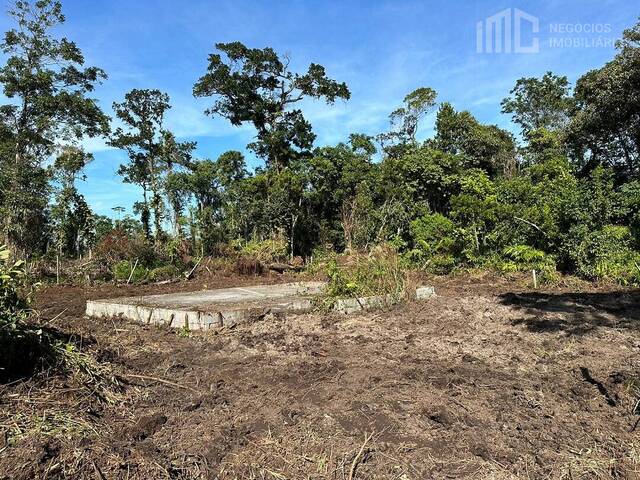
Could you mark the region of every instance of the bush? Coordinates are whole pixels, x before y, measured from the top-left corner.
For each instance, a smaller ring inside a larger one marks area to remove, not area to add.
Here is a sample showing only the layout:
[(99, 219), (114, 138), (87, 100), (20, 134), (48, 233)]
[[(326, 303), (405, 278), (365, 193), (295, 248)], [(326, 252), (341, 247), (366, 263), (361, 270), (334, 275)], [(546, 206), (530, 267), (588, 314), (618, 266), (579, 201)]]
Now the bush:
[(527, 245), (516, 245), (514, 246), (506, 247), (503, 252), (505, 259), (499, 263), (498, 267), (503, 273), (522, 271), (535, 270), (541, 283), (550, 283), (558, 279), (554, 257), (548, 255), (544, 252)]
[(390, 294), (399, 299), (404, 293), (406, 285), (406, 273), (401, 264), (400, 258), (396, 251), (387, 247), (377, 247), (367, 255), (355, 255), (349, 258), (353, 261), (346, 265), (339, 265), (336, 258), (331, 259), (327, 264), (326, 273), (329, 278), (325, 293), (327, 297), (332, 298), (357, 297)]
[(164, 266), (157, 267), (149, 271), (148, 275), (148, 279), (153, 282), (156, 282), (166, 280), (170, 280), (179, 276), (180, 272), (176, 266), (172, 265), (166, 265)]
[[(127, 260), (122, 260), (115, 264), (112, 269), (113, 274), (116, 281), (127, 281), (131, 275), (131, 282), (138, 283), (147, 280), (149, 277), (149, 270), (138, 262), (138, 265)], [(135, 264), (135, 269), (132, 276), (131, 274)]]
[(580, 244), (574, 254), (574, 258), (577, 273), (589, 279), (597, 279), (612, 280), (624, 285), (640, 283), (640, 254), (633, 249), (633, 237), (628, 227), (609, 225), (588, 234)]
[(35, 330), (28, 328), (24, 322), (28, 317), (30, 313), (29, 305), (32, 293), (37, 285), (28, 289), (25, 279), (24, 263), (20, 261), (16, 262), (11, 261), (9, 251), (6, 246), (0, 246), (0, 383), (12, 380), (31, 373), (40, 359), (45, 356), (47, 350), (41, 339), (41, 330)]
[(115, 229), (107, 234), (97, 246), (95, 250), (95, 256), (105, 264), (109, 266), (113, 266), (117, 263), (125, 260), (138, 259), (139, 265), (150, 267), (154, 265), (158, 260), (158, 252), (156, 252), (151, 244), (140, 237), (130, 237), (124, 230)]
[(188, 241), (182, 238), (173, 238), (165, 243), (164, 248), (163, 256), (167, 257), (170, 263), (174, 265), (186, 265), (191, 259), (191, 247)]
[(456, 248), (456, 229), (454, 223), (446, 217), (440, 214), (427, 214), (411, 222), (410, 229), (414, 247), (405, 255), (410, 262), (418, 264), (424, 269), (433, 273), (442, 274), (448, 273), (456, 266), (456, 259), (453, 254)]
[(250, 241), (243, 244), (239, 244), (240, 254), (243, 256), (252, 257), (264, 263), (274, 262), (286, 260), (287, 258), (288, 247), (286, 239), (281, 234), (270, 239), (261, 241)]
[(25, 277), (24, 262), (20, 261), (15, 262), (11, 261), (10, 253), (7, 247), (3, 245), (0, 248), (0, 329), (5, 330), (11, 330), (15, 329), (17, 324), (28, 316), (28, 305), (29, 297), (24, 297), (20, 294), (20, 290), (25, 288)]

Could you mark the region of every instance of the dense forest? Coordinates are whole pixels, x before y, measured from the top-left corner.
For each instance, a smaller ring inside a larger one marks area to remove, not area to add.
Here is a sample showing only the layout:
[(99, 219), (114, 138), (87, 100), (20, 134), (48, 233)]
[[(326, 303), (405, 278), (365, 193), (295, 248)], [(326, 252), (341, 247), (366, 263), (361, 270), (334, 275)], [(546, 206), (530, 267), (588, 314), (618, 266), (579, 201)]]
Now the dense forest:
[[(592, 279), (608, 278), (627, 284), (640, 281), (640, 23), (625, 31), (613, 59), (600, 68), (585, 73), (573, 86), (564, 75), (549, 72), (540, 78), (520, 78), (500, 105), (520, 130), (517, 137), (495, 125), (482, 124), (470, 111), (459, 111), (427, 85), (410, 92), (390, 115), (389, 129), (375, 136), (345, 132), (348, 142), (318, 147), (311, 125), (298, 105), (306, 98), (328, 103), (350, 100), (349, 86), (332, 78), (322, 65), (311, 63), (306, 71), (291, 72), (288, 59), (269, 48), (250, 48), (238, 42), (216, 44), (205, 71), (193, 86), (193, 95), (211, 101), (205, 115), (223, 117), (236, 127), (247, 123), (255, 129), (255, 140), (246, 147), (265, 163), (249, 172), (242, 151), (229, 151), (214, 160), (195, 156), (196, 143), (180, 140), (162, 122), (172, 102), (167, 94), (155, 89), (133, 89), (108, 110), (91, 97), (95, 86), (107, 80), (107, 71), (87, 65), (80, 49), (72, 40), (55, 36), (52, 30), (65, 21), (59, 1), (41, 0), (35, 3), (16, 1), (9, 12), (16, 26), (5, 33), (1, 47), (7, 59), (0, 70), (0, 82), (8, 102), (0, 107), (0, 212), (3, 241), (18, 259), (102, 257), (111, 269), (126, 268), (117, 263), (137, 258), (146, 272), (205, 256), (224, 256), (231, 252), (267, 249), (276, 257), (309, 259), (324, 252), (365, 251), (382, 244), (394, 249), (409, 266), (442, 274), (459, 267), (484, 267), (507, 271), (535, 268), (551, 279), (559, 270)], [(132, 216), (114, 219), (94, 214), (76, 187), (93, 156), (81, 148), (83, 138), (106, 137), (110, 145), (126, 151), (129, 160), (118, 169), (123, 182), (138, 185), (142, 193)], [(418, 127), (430, 113), (436, 113), (433, 138), (417, 138)]]

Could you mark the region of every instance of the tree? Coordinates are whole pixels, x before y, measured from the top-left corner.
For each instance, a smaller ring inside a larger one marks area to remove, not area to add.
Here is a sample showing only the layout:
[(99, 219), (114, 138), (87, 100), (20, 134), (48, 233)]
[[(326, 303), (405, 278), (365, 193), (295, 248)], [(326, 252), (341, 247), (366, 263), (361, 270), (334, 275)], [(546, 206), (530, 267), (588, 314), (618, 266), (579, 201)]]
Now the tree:
[(433, 89), (426, 87), (421, 87), (408, 94), (404, 99), (403, 106), (393, 111), (390, 115), (391, 126), (392, 128), (390, 132), (379, 135), (378, 139), (387, 153), (393, 155), (400, 153), (397, 147), (413, 143), (415, 143), (418, 126), (421, 119), (435, 107), (437, 94)]
[(512, 120), (520, 126), (525, 139), (529, 139), (532, 133), (540, 129), (551, 131), (559, 131), (566, 127), (570, 119), (574, 103), (570, 93), (570, 86), (566, 76), (558, 76), (548, 71), (541, 79), (531, 77), (518, 79), (509, 96), (501, 102), (502, 112), (512, 114)]
[(216, 160), (195, 160), (188, 163), (185, 170), (167, 175), (167, 186), (172, 198), (176, 198), (182, 209), (190, 197), (195, 200), (195, 211), (201, 244), (204, 251), (210, 253), (216, 243), (231, 238), (225, 238), (225, 234), (237, 231), (237, 214), (231, 203), (240, 204), (239, 199), (231, 199), (231, 193), (246, 174), (246, 167), (244, 157), (239, 151), (229, 151), (224, 153)]
[(113, 107), (117, 116), (124, 124), (126, 128), (118, 127), (112, 135), (110, 144), (127, 151), (130, 162), (126, 165), (121, 165), (118, 173), (122, 176), (125, 182), (139, 185), (143, 191), (143, 202), (136, 204), (135, 209), (140, 214), (146, 236), (150, 236), (150, 228), (149, 221), (151, 212), (153, 213), (154, 237), (157, 246), (162, 241), (163, 233), (162, 227), (163, 209), (162, 173), (164, 169), (162, 157), (164, 144), (162, 135), (164, 115), (170, 107), (168, 95), (156, 89), (133, 89), (125, 95), (124, 101), (120, 103), (114, 102)]
[(217, 114), (227, 118), (235, 127), (247, 122), (256, 128), (256, 141), (248, 145), (257, 155), (265, 159), (267, 166), (279, 171), (287, 167), (291, 161), (311, 148), (315, 137), (310, 124), (295, 105), (306, 98), (324, 99), (330, 105), (338, 98), (349, 99), (350, 95), (347, 85), (328, 78), (323, 66), (313, 63), (309, 65), (306, 73), (300, 74), (290, 71), (288, 58), (281, 59), (272, 48), (252, 49), (238, 42), (216, 44), (216, 48), (223, 54), (215, 53), (210, 55), (207, 73), (196, 82), (193, 92), (196, 97), (216, 96), (216, 101), (205, 113), (209, 115)]
[(438, 112), (436, 122), (436, 136), (429, 144), (433, 147), (446, 153), (463, 156), (466, 168), (480, 168), (486, 171), (492, 178), (501, 172), (507, 172), (512, 169), (515, 162), (515, 143), (510, 133), (493, 125), (482, 125), (469, 111), (456, 112), (452, 105), (445, 102), (441, 106)]
[(363, 182), (371, 182), (372, 158), (376, 151), (371, 138), (365, 135), (357, 134), (351, 134), (349, 144), (341, 143), (334, 147), (323, 147), (315, 150), (313, 156), (308, 163), (309, 190), (306, 194), (311, 209), (312, 215), (320, 231), (320, 240), (323, 244), (330, 243), (338, 247), (343, 246), (347, 249), (352, 248), (353, 231), (358, 220), (354, 215), (354, 201), (360, 186)]
[(164, 166), (167, 172), (163, 185), (165, 193), (172, 211), (172, 219), (174, 226), (174, 235), (179, 238), (183, 235), (181, 224), (181, 218), (186, 202), (183, 194), (185, 185), (181, 182), (181, 176), (174, 175), (176, 169), (184, 168), (189, 166), (192, 160), (192, 156), (197, 144), (194, 142), (178, 142), (174, 134), (168, 131), (162, 131), (162, 141), (161, 158)]
[(66, 148), (56, 159), (54, 165), (55, 173), (54, 177), (58, 186), (55, 201), (51, 211), (51, 215), (53, 223), (54, 240), (59, 254), (80, 255), (92, 245), (95, 237), (94, 224), (94, 216), (83, 195), (79, 193), (75, 184), (77, 179), (86, 179), (82, 173), (87, 163), (94, 158), (79, 148)]
[(577, 112), (571, 122), (567, 136), (572, 155), (583, 169), (585, 174), (600, 164), (617, 168), (619, 181), (640, 175), (640, 96), (640, 21), (633, 28), (625, 30), (622, 39), (616, 44), (618, 51), (615, 57), (601, 68), (588, 72), (577, 81), (575, 92)]
[(22, 252), (36, 248), (35, 240), (42, 239), (46, 220), (44, 214), (49, 193), (48, 184), (49, 177), (44, 167), (46, 162), (66, 145), (78, 143), (84, 136), (92, 137), (108, 133), (108, 120), (94, 100), (87, 96), (107, 75), (98, 67), (84, 67), (84, 57), (75, 43), (65, 38), (55, 38), (51, 30), (65, 21), (60, 2), (53, 0), (40, 0), (33, 4), (26, 1), (14, 1), (9, 13), (18, 26), (6, 32), (0, 47), (9, 58), (0, 70), (0, 82), (10, 103), (0, 106), (1, 173), (4, 190), (1, 212), (4, 219), (2, 229), (7, 242)]

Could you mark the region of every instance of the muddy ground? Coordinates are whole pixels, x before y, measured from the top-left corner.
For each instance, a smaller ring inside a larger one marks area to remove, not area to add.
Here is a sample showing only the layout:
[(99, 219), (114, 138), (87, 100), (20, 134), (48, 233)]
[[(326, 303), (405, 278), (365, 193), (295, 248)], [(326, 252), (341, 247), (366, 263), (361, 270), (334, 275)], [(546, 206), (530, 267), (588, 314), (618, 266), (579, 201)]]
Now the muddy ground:
[[(526, 280), (468, 276), (432, 279), (439, 296), (423, 303), (409, 303), (386, 310), (349, 316), (314, 314), (281, 317), (267, 316), (229, 330), (188, 334), (116, 320), (83, 319), (86, 298), (260, 283), (266, 279), (233, 277), (158, 287), (51, 287), (41, 292), (37, 300), (43, 323), (70, 338), (82, 352), (89, 352), (112, 383), (105, 385), (80, 371), (75, 375), (46, 371), (0, 388), (0, 479), (62, 478), (85, 479), (283, 479), (640, 478), (640, 292), (575, 283), (545, 291), (530, 291)], [(266, 282), (291, 280), (272, 276)]]

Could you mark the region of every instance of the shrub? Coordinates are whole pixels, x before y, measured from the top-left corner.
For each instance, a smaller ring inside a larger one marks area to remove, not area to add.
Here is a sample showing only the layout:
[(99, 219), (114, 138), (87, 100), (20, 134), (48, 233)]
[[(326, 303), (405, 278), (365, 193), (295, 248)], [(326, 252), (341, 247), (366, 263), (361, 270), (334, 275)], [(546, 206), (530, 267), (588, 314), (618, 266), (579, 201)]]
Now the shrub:
[(251, 257), (266, 263), (285, 260), (287, 257), (288, 247), (286, 239), (282, 235), (278, 235), (273, 237), (273, 238), (261, 241), (250, 241), (239, 245), (241, 255)]
[(153, 282), (168, 280), (178, 277), (180, 273), (179, 269), (173, 265), (166, 265), (164, 266), (157, 267), (149, 271), (148, 275), (148, 279)]
[(186, 240), (182, 238), (172, 238), (164, 244), (164, 256), (168, 258), (169, 262), (174, 265), (183, 265), (188, 263), (191, 258), (191, 252), (190, 243)]
[(29, 305), (32, 294), (37, 285), (28, 288), (25, 280), (26, 278), (23, 261), (13, 262), (10, 257), (10, 253), (6, 246), (0, 246), (0, 382), (9, 381), (32, 372), (41, 358), (45, 356), (47, 350), (42, 341), (41, 330), (30, 329), (24, 322), (28, 317), (30, 313)]
[(613, 280), (624, 285), (640, 283), (640, 254), (633, 249), (633, 237), (628, 227), (609, 225), (588, 234), (579, 245), (574, 255), (577, 273), (587, 278)]
[(506, 247), (503, 252), (506, 260), (500, 261), (498, 266), (501, 271), (506, 273), (511, 272), (533, 270), (537, 272), (539, 280), (543, 283), (549, 283), (555, 281), (557, 278), (556, 264), (554, 258), (542, 251), (527, 245), (517, 245)]
[(11, 261), (10, 253), (7, 247), (3, 245), (0, 248), (0, 328), (3, 330), (15, 329), (18, 322), (26, 318), (28, 314), (28, 305), (29, 297), (24, 297), (20, 294), (20, 290), (25, 288), (25, 277), (24, 262), (20, 261), (15, 262)]
[(410, 262), (419, 264), (424, 269), (433, 273), (442, 274), (448, 273), (455, 267), (456, 259), (453, 253), (456, 247), (456, 229), (454, 223), (446, 217), (438, 213), (425, 215), (411, 222), (410, 230), (413, 243), (413, 247), (406, 255)]
[[(149, 278), (149, 270), (138, 262), (138, 265), (127, 260), (122, 260), (113, 265), (112, 271), (116, 281), (127, 281), (131, 275), (131, 282), (136, 283), (141, 282)], [(132, 269), (135, 265), (135, 270)], [(131, 274), (133, 270), (133, 275)]]
[(400, 258), (395, 250), (384, 247), (377, 247), (370, 253), (366, 255), (353, 255), (351, 264), (339, 265), (335, 257), (327, 262), (326, 273), (329, 278), (325, 293), (328, 298), (338, 298), (360, 296), (384, 295), (389, 294), (399, 299), (404, 293), (406, 285), (406, 273), (401, 264)]
[(116, 229), (108, 233), (96, 247), (95, 252), (96, 257), (106, 265), (111, 266), (121, 261), (125, 260), (138, 259), (139, 264), (146, 267), (151, 267), (157, 262), (159, 256), (151, 244), (140, 237), (130, 237), (127, 233), (120, 229)]

